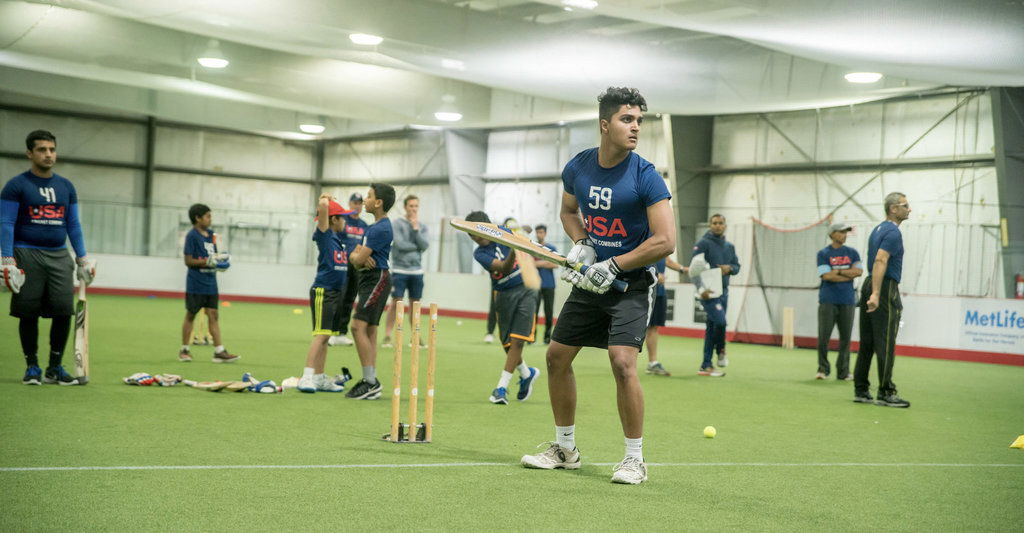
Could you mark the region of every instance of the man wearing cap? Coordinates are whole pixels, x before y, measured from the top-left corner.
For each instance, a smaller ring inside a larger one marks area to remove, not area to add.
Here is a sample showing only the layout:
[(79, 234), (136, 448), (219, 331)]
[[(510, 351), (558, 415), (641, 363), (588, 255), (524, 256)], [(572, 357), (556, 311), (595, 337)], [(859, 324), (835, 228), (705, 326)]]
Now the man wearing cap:
[[(363, 207), (363, 196), (357, 192), (351, 195), (349, 199), (349, 210), (353, 213), (345, 216), (345, 227), (342, 239), (346, 253), (351, 253), (362, 241), (367, 225), (360, 217)], [(358, 292), (358, 272), (352, 268), (347, 275), (346, 289), (341, 304), (342, 316), (338, 335), (330, 337), (329, 344), (333, 346), (338, 345), (349, 346), (353, 344), (353, 340), (347, 336), (349, 324), (353, 310), (353, 306)]]
[(847, 234), (853, 227), (844, 223), (836, 223), (829, 226), (829, 236), (832, 243), (817, 253), (817, 262), (818, 274), (821, 279), (819, 291), (818, 326), (818, 369), (815, 379), (822, 380), (830, 375), (830, 364), (828, 358), (828, 347), (833, 329), (837, 324), (839, 331), (839, 354), (836, 361), (837, 379), (848, 381), (852, 379), (849, 369), (850, 342), (856, 301), (853, 281), (863, 273), (861, 260), (858, 251), (845, 245)]

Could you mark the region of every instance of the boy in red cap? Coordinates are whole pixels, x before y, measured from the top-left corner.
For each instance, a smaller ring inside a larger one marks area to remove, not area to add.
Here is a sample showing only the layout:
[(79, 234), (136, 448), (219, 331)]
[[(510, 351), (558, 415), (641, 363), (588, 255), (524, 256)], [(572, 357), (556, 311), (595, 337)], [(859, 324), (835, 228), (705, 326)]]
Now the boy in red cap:
[(317, 271), (310, 292), (310, 307), (312, 314), (312, 339), (307, 355), (304, 370), (296, 389), (302, 392), (313, 393), (318, 391), (333, 392), (343, 392), (344, 386), (336, 383), (324, 373), (328, 341), (332, 335), (339, 335), (344, 311), (342, 307), (347, 280), (348, 258), (342, 240), (346, 222), (344, 217), (354, 212), (344, 209), (331, 195), (324, 193), (318, 199), (316, 225), (312, 238), (318, 248)]

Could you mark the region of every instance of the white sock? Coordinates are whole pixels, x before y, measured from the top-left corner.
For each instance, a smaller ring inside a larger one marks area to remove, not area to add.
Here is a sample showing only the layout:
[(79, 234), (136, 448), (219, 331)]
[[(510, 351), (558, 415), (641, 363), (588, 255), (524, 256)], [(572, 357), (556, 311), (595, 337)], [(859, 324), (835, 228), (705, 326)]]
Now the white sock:
[(648, 367), (652, 367), (659, 363), (658, 362), (656, 359), (655, 361), (651, 361), (648, 363)]
[(517, 369), (519, 373), (522, 378), (528, 378), (530, 375), (530, 368), (526, 365), (525, 360), (518, 365)]
[(509, 372), (503, 370), (500, 378), (498, 384), (498, 388), (505, 388), (507, 389), (513, 376), (513, 374)]
[(181, 351), (185, 352), (189, 352), (190, 350), (190, 346), (188, 345), (182, 345), (181, 350)]
[(627, 437), (625, 440), (625, 457), (635, 457), (643, 461), (642, 448), (642, 444), (643, 438), (632, 439)]
[(219, 354), (225, 351), (225, 347), (222, 345), (218, 345), (215, 349), (215, 353), (218, 354)]
[(310, 377), (314, 376), (314, 369), (311, 367), (304, 367), (303, 370), (303, 378)]
[(575, 449), (575, 425), (565, 426), (556, 426), (556, 442), (563, 448), (570, 451)]
[(375, 366), (362, 366), (363, 374), (363, 379), (367, 382), (375, 385), (377, 381), (376, 377)]

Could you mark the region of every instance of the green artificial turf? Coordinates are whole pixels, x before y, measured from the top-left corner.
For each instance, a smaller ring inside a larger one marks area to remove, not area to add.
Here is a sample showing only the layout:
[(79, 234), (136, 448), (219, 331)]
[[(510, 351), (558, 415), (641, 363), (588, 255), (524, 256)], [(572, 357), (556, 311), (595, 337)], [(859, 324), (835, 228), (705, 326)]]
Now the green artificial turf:
[[(238, 528), (277, 530), (431, 530), (435, 531), (816, 530), (1011, 531), (1024, 523), (1024, 451), (1007, 447), (1024, 429), (1024, 368), (900, 357), (894, 370), (900, 393), (914, 404), (906, 410), (853, 403), (851, 383), (813, 380), (817, 360), (814, 351), (730, 344), (728, 375), (720, 380), (696, 376), (701, 341), (662, 336), (659, 357), (673, 377), (641, 376), (646, 400), (645, 454), (651, 479), (640, 487), (610, 484), (611, 465), (622, 459), (623, 445), (606, 354), (584, 349), (575, 364), (579, 393), (576, 439), (585, 463), (579, 471), (535, 471), (518, 467), (518, 458), (554, 436), (544, 376), (530, 401), (495, 407), (486, 400), (503, 366), (500, 347), (484, 344), (482, 321), (440, 318), (434, 444), (396, 445), (380, 441), (390, 422), (389, 393), (379, 401), (353, 401), (329, 393), (266, 395), (124, 385), (120, 379), (135, 372), (176, 373), (196, 380), (239, 379), (244, 371), (275, 381), (300, 374), (309, 340), (309, 310), (294, 315), (292, 306), (237, 303), (221, 311), (226, 346), (243, 357), (232, 365), (211, 364), (212, 347), (194, 347), (194, 363), (177, 362), (182, 301), (93, 295), (90, 300), (92, 378), (88, 387), (25, 386), (15, 318), (0, 317), (0, 510), (0, 530), (206, 530)], [(185, 465), (296, 466), (291, 468), (15, 471), (15, 467), (180, 466)], [(361, 375), (353, 346), (330, 348), (327, 367), (333, 374), (343, 365)], [(378, 371), (389, 392), (392, 352), (382, 349)], [(527, 346), (527, 363), (543, 368), (544, 346)], [(718, 428), (716, 439), (701, 436), (706, 425)], [(44, 351), (49, 322), (41, 322)], [(2, 294), (0, 308), (9, 306), (9, 295)]]

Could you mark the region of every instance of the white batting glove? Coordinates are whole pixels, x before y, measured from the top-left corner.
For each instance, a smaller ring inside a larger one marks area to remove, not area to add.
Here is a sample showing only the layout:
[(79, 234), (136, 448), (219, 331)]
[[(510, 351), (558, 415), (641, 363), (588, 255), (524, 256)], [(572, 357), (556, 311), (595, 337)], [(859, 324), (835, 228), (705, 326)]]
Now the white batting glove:
[(566, 267), (563, 271), (560, 276), (561, 279), (575, 286), (577, 286), (584, 279), (582, 274), (572, 268)]
[(96, 272), (96, 261), (84, 256), (76, 258), (77, 267), (77, 278), (83, 283), (88, 286), (93, 282)]
[(567, 264), (582, 264), (588, 266), (592, 265), (596, 260), (596, 252), (593, 241), (586, 237), (576, 242), (574, 246), (569, 251), (566, 257)]
[(2, 257), (2, 270), (0, 270), (0, 278), (2, 278), (3, 286), (14, 293), (19, 293), (25, 281), (25, 275), (24, 270), (18, 268), (14, 257)]
[(621, 271), (613, 257), (595, 264), (589, 267), (583, 277), (584, 279), (577, 286), (585, 290), (599, 294), (603, 294), (607, 292), (615, 280), (616, 275), (620, 273)]

